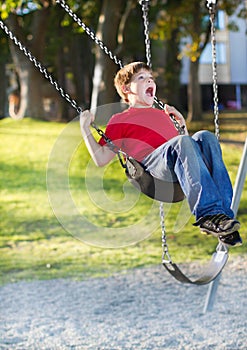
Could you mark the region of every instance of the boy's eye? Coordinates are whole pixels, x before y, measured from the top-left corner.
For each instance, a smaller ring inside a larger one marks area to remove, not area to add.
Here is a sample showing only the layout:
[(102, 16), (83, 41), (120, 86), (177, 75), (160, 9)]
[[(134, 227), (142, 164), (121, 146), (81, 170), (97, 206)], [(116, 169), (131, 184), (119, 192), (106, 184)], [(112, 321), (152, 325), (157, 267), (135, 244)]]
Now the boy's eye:
[[(144, 75), (140, 75), (138, 78), (138, 80), (146, 79), (145, 78), (145, 76)], [(147, 78), (153, 80), (155, 79), (151, 76), (150, 76)]]

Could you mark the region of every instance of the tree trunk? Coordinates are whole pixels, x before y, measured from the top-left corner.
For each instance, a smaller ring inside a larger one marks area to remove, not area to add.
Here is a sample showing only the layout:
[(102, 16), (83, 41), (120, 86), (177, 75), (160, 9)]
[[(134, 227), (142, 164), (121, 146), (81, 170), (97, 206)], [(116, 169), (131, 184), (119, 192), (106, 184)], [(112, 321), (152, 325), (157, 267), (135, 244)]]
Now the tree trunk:
[[(13, 61), (15, 65), (17, 74), (19, 79), (20, 89), (20, 107), (18, 111), (13, 113), (12, 117), (20, 119), (27, 115), (33, 118), (37, 118), (44, 119), (44, 113), (42, 91), (43, 78), (41, 74), (38, 70), (19, 49), (12, 41), (10, 47)], [(49, 17), (49, 9), (42, 9), (32, 14), (31, 34), (32, 38), (28, 43), (25, 39), (24, 31), (23, 27), (19, 25), (19, 18), (15, 15), (10, 15), (8, 19), (8, 24), (10, 28), (14, 33), (31, 52), (38, 60), (42, 62), (45, 44), (45, 35)]]
[(24, 118), (27, 110), (28, 104), (28, 100), (29, 78), (28, 80), (29, 72), (29, 67), (28, 69), (29, 63), (23, 55), (11, 41), (10, 44), (10, 49), (12, 57), (15, 67), (19, 82), (20, 92), (18, 93), (19, 99), (18, 101), (12, 101), (12, 96), (9, 97), (9, 114), (11, 118), (16, 119), (20, 119)]
[(172, 31), (170, 40), (167, 40), (165, 44), (166, 46), (166, 53), (165, 76), (165, 80), (166, 84), (165, 93), (168, 104), (174, 105), (177, 109), (181, 109), (180, 94), (180, 81), (181, 61), (178, 60), (177, 57), (179, 53), (179, 43), (176, 37), (179, 35), (179, 31), (176, 29)]
[[(110, 58), (110, 57), (97, 46), (96, 51), (96, 58), (93, 81), (93, 88), (91, 100), (91, 109), (95, 110), (98, 105), (116, 102), (116, 93), (113, 82), (114, 76), (119, 67)], [(117, 46), (117, 37), (119, 25), (125, 2), (121, 0), (104, 0), (99, 20), (97, 31), (97, 35), (113, 53)]]
[(188, 114), (187, 121), (189, 122), (193, 120), (201, 120), (202, 116), (201, 88), (199, 82), (199, 63), (200, 65), (199, 59), (205, 43), (202, 48), (200, 33), (202, 33), (201, 23), (201, 19), (199, 15), (200, 11), (201, 3), (196, 0), (193, 0), (191, 10), (191, 16), (193, 16), (193, 20), (190, 29), (191, 34), (194, 47), (196, 43), (197, 49), (191, 52), (190, 69), (189, 75), (188, 90)]
[(0, 78), (1, 76), (0, 83), (0, 92), (1, 90), (0, 97), (0, 119), (5, 117), (6, 115), (6, 108), (5, 110), (6, 104), (6, 94), (7, 86), (6, 79), (7, 81), (6, 72), (5, 64), (4, 63), (0, 61)]
[(187, 121), (189, 122), (193, 120), (201, 120), (202, 116), (201, 89), (199, 82), (199, 60), (194, 61), (196, 62), (190, 62), (190, 72), (189, 76), (188, 93), (188, 114)]
[(80, 35), (74, 33), (74, 38), (71, 43), (70, 57), (71, 67), (73, 72), (75, 88), (76, 92), (76, 99), (78, 103), (83, 109), (90, 107), (90, 98), (92, 90), (92, 77), (94, 60), (93, 60), (91, 52), (91, 42), (88, 37), (84, 34)]

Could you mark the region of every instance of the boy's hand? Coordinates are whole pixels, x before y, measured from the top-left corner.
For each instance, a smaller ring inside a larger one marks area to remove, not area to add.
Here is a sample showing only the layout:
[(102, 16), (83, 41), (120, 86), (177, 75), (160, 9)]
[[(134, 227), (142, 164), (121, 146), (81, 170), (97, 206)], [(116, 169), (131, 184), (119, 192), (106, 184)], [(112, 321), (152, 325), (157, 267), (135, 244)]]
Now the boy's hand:
[(178, 121), (184, 123), (185, 123), (184, 117), (183, 116), (175, 107), (165, 104), (165, 111), (169, 116), (169, 114), (173, 114)]
[(80, 113), (80, 121), (81, 131), (83, 135), (86, 132), (90, 129), (90, 124), (94, 121), (95, 117), (89, 110), (86, 110)]
[(185, 120), (183, 116), (175, 107), (165, 104), (165, 109), (164, 107), (165, 112), (169, 115), (171, 114), (174, 115), (175, 119), (179, 122), (180, 126), (185, 128), (185, 132), (186, 134), (188, 133)]
[(80, 113), (80, 123), (81, 131), (84, 141), (89, 152), (93, 160), (97, 166), (103, 166), (107, 164), (114, 158), (115, 154), (114, 152), (109, 149), (105, 144), (105, 146), (101, 146), (96, 140), (93, 135), (90, 128), (90, 124), (94, 121), (95, 117), (90, 111), (86, 110)]

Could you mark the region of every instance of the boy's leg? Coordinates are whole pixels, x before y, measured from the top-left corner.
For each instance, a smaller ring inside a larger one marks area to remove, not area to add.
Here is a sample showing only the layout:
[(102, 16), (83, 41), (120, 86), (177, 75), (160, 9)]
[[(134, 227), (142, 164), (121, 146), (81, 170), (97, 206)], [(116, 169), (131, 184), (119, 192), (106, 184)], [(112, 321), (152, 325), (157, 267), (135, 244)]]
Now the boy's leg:
[(189, 136), (177, 136), (159, 147), (144, 159), (143, 163), (148, 171), (155, 177), (159, 178), (166, 181), (174, 182), (178, 180), (187, 199), (190, 206), (191, 212), (195, 215), (197, 219), (203, 216), (208, 215), (222, 213), (223, 209), (222, 200), (213, 181), (210, 173), (203, 159), (199, 145)]
[(204, 160), (204, 156), (197, 142), (188, 136), (178, 136), (158, 148), (144, 160), (144, 164), (153, 176), (166, 180), (172, 177), (176, 176), (186, 196), (192, 212), (196, 217), (201, 230), (212, 233), (216, 235), (231, 233), (239, 228), (239, 223), (226, 215), (223, 204), (222, 195), (219, 191)]
[[(199, 144), (200, 148), (203, 155), (204, 161), (207, 166), (209, 170), (213, 180), (220, 194), (221, 194), (224, 210), (228, 217), (232, 218), (234, 217), (234, 213), (231, 208), (232, 196), (233, 195), (232, 186), (228, 173), (222, 158), (222, 152), (218, 141), (215, 135), (208, 131), (203, 130), (196, 133), (191, 137)], [(242, 240), (239, 234), (238, 230), (240, 226), (239, 222), (235, 220), (233, 227), (233, 232), (226, 235), (220, 235), (218, 236), (223, 243), (229, 246), (236, 246), (242, 244)], [(203, 223), (207, 228), (207, 224)], [(200, 229), (204, 230), (203, 228)]]
[(174, 166), (174, 170), (182, 188), (188, 200), (192, 212), (196, 217), (196, 219), (210, 215), (220, 214), (224, 213), (225, 215), (222, 197), (218, 190), (209, 170), (205, 163), (203, 155), (198, 144), (189, 136), (182, 136), (173, 142), (171, 145), (172, 149), (171, 156)]
[(233, 218), (234, 214), (231, 208), (232, 197), (233, 193), (232, 186), (228, 173), (222, 158), (222, 152), (218, 141), (214, 134), (208, 131), (203, 130), (196, 133), (192, 136), (199, 146), (205, 163), (210, 173), (213, 180), (222, 199), (224, 211), (229, 217)]

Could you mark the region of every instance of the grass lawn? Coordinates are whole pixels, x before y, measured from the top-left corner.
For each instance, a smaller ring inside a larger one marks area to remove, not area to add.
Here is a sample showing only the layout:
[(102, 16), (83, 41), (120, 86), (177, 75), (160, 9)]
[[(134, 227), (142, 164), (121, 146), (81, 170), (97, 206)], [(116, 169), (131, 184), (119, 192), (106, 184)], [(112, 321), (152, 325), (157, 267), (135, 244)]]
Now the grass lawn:
[[(139, 195), (126, 181), (124, 173), (117, 162), (102, 170), (92, 165), (84, 145), (80, 140), (78, 123), (70, 123), (70, 127), (61, 123), (43, 122), (26, 118), (20, 121), (5, 119), (0, 121), (1, 142), (0, 147), (1, 204), (0, 219), (0, 284), (22, 280), (60, 278), (58, 277), (79, 279), (107, 275), (117, 272), (139, 267), (160, 264), (162, 255), (159, 221), (158, 205), (143, 195)], [(192, 226), (193, 219), (185, 206), (179, 204), (165, 205), (166, 219), (166, 228), (170, 252), (175, 262), (188, 262), (196, 260), (204, 261), (209, 259), (217, 243), (214, 238), (201, 235), (198, 229)], [(222, 116), (221, 139), (226, 140), (244, 141), (247, 134), (247, 116), (227, 114)], [(223, 142), (222, 147), (224, 157), (231, 179), (234, 184), (242, 152), (243, 145)], [(247, 187), (246, 183), (241, 199), (238, 216), (242, 224), (242, 237), (247, 241)], [(190, 125), (191, 130), (213, 127), (210, 117), (206, 116), (203, 123)], [(231, 255), (247, 253), (246, 245), (230, 250)]]

